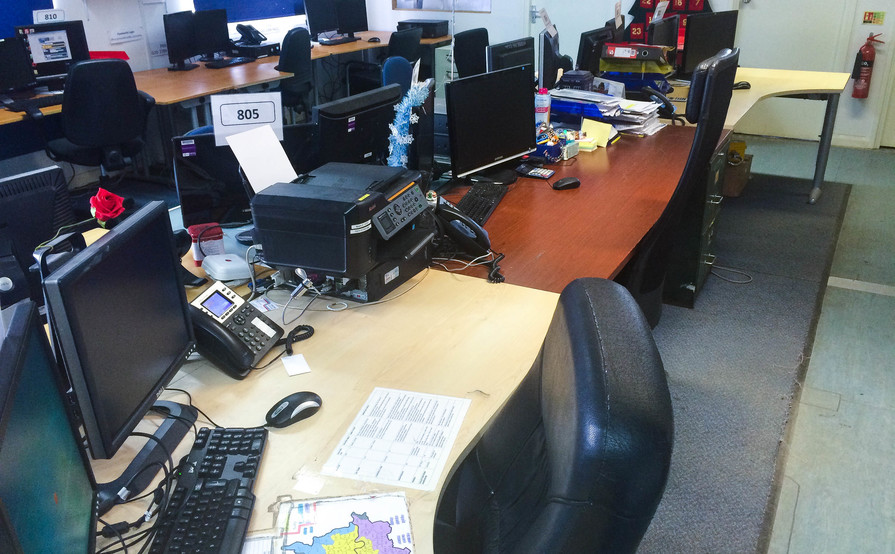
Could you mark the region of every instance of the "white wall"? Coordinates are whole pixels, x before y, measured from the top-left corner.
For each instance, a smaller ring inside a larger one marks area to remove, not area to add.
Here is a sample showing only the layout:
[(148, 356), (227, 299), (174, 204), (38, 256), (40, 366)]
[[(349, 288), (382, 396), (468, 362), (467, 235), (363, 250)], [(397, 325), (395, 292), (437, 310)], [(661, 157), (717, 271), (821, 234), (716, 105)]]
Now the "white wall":
[[(491, 13), (475, 13), (459, 12), (455, 13), (450, 31), (452, 34), (461, 31), (481, 27), (488, 28), (490, 42), (502, 42), (511, 40), (527, 34), (526, 18), (528, 5), (526, 0), (491, 0)], [(398, 21), (409, 19), (436, 19), (452, 21), (451, 11), (392, 10), (392, 0), (367, 0), (368, 24), (371, 29), (386, 30), (395, 30)]]

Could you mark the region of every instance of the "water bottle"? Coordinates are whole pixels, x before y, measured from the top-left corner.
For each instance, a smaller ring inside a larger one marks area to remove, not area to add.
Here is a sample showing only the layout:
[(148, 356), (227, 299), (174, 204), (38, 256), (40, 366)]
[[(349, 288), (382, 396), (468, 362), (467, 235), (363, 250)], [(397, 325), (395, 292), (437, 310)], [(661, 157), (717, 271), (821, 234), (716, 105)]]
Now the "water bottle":
[(537, 127), (543, 123), (549, 124), (550, 118), (550, 113), (551, 97), (546, 88), (541, 88), (535, 96), (535, 123)]

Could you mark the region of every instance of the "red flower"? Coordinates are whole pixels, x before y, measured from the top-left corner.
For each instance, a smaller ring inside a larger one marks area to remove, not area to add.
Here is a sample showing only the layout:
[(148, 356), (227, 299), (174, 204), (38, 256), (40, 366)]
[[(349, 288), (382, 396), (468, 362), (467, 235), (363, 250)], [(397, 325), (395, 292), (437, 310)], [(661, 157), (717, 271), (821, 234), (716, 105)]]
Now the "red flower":
[(100, 187), (97, 194), (90, 198), (91, 213), (96, 219), (101, 226), (105, 227), (106, 223), (114, 219), (124, 213), (124, 198), (108, 191)]

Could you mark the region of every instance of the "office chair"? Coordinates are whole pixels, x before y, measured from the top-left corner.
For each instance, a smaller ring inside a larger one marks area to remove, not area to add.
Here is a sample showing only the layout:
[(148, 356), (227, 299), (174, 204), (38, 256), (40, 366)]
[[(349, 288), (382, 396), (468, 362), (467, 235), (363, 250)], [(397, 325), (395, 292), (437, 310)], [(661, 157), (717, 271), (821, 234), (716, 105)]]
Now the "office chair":
[(116, 170), (125, 168), (125, 159), (133, 157), (142, 150), (148, 116), (155, 103), (154, 99), (146, 93), (137, 90), (131, 68), (123, 59), (93, 59), (79, 62), (71, 66), (65, 80), (62, 108), (63, 138), (47, 141), (46, 154), (53, 160), (88, 166), (99, 166), (101, 170), (100, 185), (108, 186), (107, 170)]
[(738, 60), (739, 49), (724, 49), (714, 56), (700, 63), (694, 72), (686, 105), (686, 117), (689, 122), (697, 125), (687, 162), (677, 186), (661, 216), (640, 242), (631, 259), (615, 279), (629, 290), (643, 311), (651, 327), (655, 327), (660, 319), (665, 278), (675, 243), (677, 228), (688, 206), (701, 200), (693, 198), (694, 191), (705, 189), (710, 159), (718, 144), (728, 109)]
[(453, 54), (454, 62), (459, 78), (480, 74), (486, 72), (486, 48), (489, 44), (488, 31), (484, 28), (476, 28), (454, 34)]
[(283, 107), (288, 109), (293, 116), (297, 112), (302, 115), (301, 121), (308, 120), (311, 107), (311, 93), (313, 89), (311, 54), (311, 43), (309, 31), (303, 27), (297, 27), (290, 30), (284, 37), (278, 65), (274, 67), (279, 71), (293, 73), (292, 77), (280, 81), (273, 91), (281, 93)]
[(382, 66), (382, 80), (381, 84), (384, 86), (395, 83), (401, 85), (402, 96), (406, 94), (410, 87), (412, 80), (413, 68), (409, 61), (400, 56), (394, 56), (386, 59)]
[(540, 351), (532, 367), (445, 485), (436, 512), (433, 550), (437, 553), (507, 553), (522, 554), (598, 552), (634, 553), (652, 519), (665, 487), (673, 445), (673, 417), (670, 395), (662, 362), (651, 332), (636, 303), (622, 286), (605, 279), (586, 278), (573, 281), (563, 291)]
[[(368, 91), (382, 86), (382, 67), (380, 63), (354, 61), (346, 64), (347, 83), (349, 96), (355, 94)], [(385, 48), (385, 59), (397, 56), (404, 57), (412, 66), (420, 59), (420, 41), (422, 37), (422, 27), (391, 32), (388, 44)]]

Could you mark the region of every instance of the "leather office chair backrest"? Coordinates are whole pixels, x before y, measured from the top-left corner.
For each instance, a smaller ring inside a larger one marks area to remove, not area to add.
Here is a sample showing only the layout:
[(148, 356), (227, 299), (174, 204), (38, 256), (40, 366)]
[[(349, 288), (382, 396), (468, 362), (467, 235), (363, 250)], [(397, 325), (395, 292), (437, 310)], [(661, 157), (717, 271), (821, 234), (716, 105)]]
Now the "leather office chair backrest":
[(703, 189), (706, 183), (710, 159), (718, 144), (730, 102), (738, 59), (739, 49), (726, 49), (699, 64), (693, 74), (687, 102), (687, 120), (697, 125), (687, 162), (675, 191), (659, 219), (641, 241), (632, 258), (615, 280), (626, 286), (643, 310), (651, 326), (655, 327), (660, 318), (665, 275), (672, 255), (677, 228), (689, 203), (697, 201), (692, 199), (694, 191)]
[(394, 56), (386, 59), (382, 67), (382, 84), (383, 86), (395, 83), (400, 85), (402, 90), (402, 96), (406, 94), (410, 87), (412, 79), (413, 68), (411, 62), (400, 56)]
[(310, 34), (305, 27), (296, 27), (287, 32), (283, 40), (279, 62), (275, 69), (285, 72), (293, 73), (292, 77), (280, 81), (277, 89), (281, 91), (283, 104), (286, 108), (299, 106), (306, 111), (310, 108), (309, 96), (313, 88), (312, 79), (311, 48)]
[(484, 28), (476, 28), (454, 34), (453, 54), (455, 67), (459, 78), (486, 73), (486, 48), (489, 44), (488, 31)]
[(434, 547), (436, 553), (503, 553), (524, 554), (597, 552), (634, 553), (652, 519), (667, 482), (673, 440), (673, 414), (665, 373), (649, 327), (635, 301), (625, 289), (612, 281), (591, 278), (574, 280), (563, 290), (540, 352), (531, 369), (446, 484), (436, 512)]
[(409, 61), (411, 65), (415, 64), (420, 57), (420, 43), (422, 36), (422, 27), (413, 28), (397, 31), (391, 33), (387, 49), (388, 53), (388, 57), (400, 56)]

